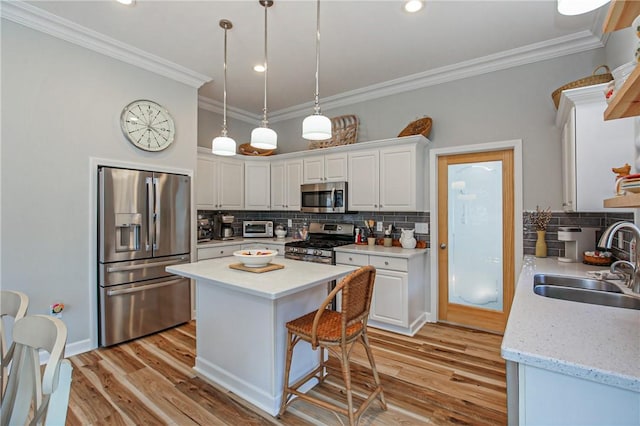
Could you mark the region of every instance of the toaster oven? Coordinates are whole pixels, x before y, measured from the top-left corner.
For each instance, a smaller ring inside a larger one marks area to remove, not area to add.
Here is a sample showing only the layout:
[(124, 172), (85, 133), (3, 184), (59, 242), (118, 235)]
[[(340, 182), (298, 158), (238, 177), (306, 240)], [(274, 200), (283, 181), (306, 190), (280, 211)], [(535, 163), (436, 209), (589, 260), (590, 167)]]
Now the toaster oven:
[(248, 238), (272, 238), (274, 235), (274, 230), (273, 221), (262, 221), (256, 220), (254, 221), (243, 221), (243, 237)]

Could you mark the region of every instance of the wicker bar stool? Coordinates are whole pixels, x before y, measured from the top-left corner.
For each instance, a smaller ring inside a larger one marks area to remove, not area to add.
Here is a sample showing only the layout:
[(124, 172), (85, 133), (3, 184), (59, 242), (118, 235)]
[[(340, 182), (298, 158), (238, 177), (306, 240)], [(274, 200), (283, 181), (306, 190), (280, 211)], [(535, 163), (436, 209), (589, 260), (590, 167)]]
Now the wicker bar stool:
[[(297, 397), (325, 409), (340, 413), (348, 417), (350, 425), (355, 425), (370, 404), (378, 395), (383, 409), (387, 408), (381, 384), (366, 332), (366, 328), (370, 307), (376, 272), (375, 268), (371, 265), (362, 267), (346, 276), (332, 291), (317, 310), (290, 321), (286, 325), (288, 331), (283, 393), (279, 415), (283, 414), (290, 403)], [(347, 399), (347, 408), (310, 396), (297, 390), (314, 377), (320, 383), (324, 380), (326, 373), (325, 348), (341, 360), (341, 364)], [(376, 387), (373, 390), (358, 408), (354, 410), (349, 357), (356, 342), (361, 342), (365, 349), (371, 368)], [(314, 350), (320, 347), (320, 366), (293, 384), (289, 386), (289, 376), (294, 346), (301, 341), (309, 342)], [(338, 292), (342, 293), (341, 312), (326, 309)]]

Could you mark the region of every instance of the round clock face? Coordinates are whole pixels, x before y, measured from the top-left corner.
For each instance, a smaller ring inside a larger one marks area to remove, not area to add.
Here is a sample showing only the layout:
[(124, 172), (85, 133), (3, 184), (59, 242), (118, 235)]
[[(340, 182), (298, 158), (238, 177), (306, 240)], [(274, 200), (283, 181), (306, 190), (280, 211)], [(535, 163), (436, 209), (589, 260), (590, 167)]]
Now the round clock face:
[(173, 119), (167, 110), (157, 103), (147, 100), (138, 100), (132, 102), (123, 109), (121, 116), (121, 123), (122, 131), (131, 143), (138, 148), (148, 151), (159, 151), (165, 149), (173, 142), (175, 134), (175, 128)]

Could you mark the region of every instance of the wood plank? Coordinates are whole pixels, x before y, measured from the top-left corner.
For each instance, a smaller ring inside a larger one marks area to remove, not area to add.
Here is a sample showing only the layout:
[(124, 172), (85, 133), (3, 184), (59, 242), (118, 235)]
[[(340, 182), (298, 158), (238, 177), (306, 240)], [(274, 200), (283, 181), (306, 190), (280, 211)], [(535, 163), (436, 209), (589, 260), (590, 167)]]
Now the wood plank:
[[(74, 366), (67, 424), (72, 426), (90, 424), (135, 425), (139, 424), (276, 425), (328, 425), (347, 424), (347, 418), (300, 400), (293, 401), (283, 416), (276, 419), (232, 393), (198, 378), (192, 368), (195, 355), (195, 321), (179, 327), (109, 348), (104, 348), (71, 357)], [(363, 415), (360, 424), (502, 425), (506, 424), (506, 389), (504, 363), (500, 356), (501, 336), (446, 324), (427, 324), (414, 336), (406, 336), (371, 328), (368, 332), (388, 407), (385, 412), (375, 400)], [(346, 405), (339, 360), (330, 355), (327, 379), (309, 392), (315, 396)], [(359, 343), (352, 353), (352, 378), (356, 402), (361, 401), (373, 384), (367, 357)]]
[(636, 16), (640, 15), (640, 2), (636, 0), (612, 0), (609, 6), (608, 12), (603, 25), (603, 32), (606, 33), (615, 31), (629, 27), (632, 23)]

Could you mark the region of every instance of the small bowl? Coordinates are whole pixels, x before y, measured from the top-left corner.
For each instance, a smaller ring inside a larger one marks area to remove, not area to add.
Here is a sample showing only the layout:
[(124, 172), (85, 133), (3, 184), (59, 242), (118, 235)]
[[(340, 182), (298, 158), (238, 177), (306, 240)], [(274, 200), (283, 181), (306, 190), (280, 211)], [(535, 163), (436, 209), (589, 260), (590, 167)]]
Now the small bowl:
[(255, 249), (249, 249), (245, 250), (234, 251), (233, 255), (247, 267), (260, 267), (265, 266), (271, 262), (277, 255), (277, 251), (273, 250)]
[(275, 232), (276, 237), (279, 238), (284, 238), (286, 236), (287, 232), (288, 231), (284, 230), (276, 229)]

